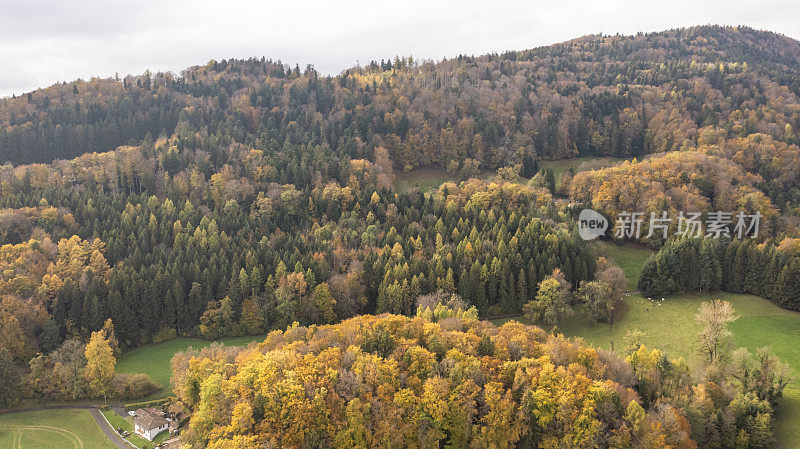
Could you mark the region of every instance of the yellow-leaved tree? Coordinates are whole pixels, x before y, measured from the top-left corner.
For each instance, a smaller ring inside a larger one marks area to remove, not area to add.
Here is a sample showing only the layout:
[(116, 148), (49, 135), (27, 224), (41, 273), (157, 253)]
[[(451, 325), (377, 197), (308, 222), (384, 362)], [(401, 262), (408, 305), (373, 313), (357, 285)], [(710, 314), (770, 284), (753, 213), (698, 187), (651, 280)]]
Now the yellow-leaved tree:
[(112, 378), (114, 377), (116, 360), (113, 350), (104, 331), (100, 330), (92, 333), (90, 340), (86, 347), (85, 355), (87, 362), (85, 370), (85, 377), (92, 393), (103, 397), (105, 402), (110, 390)]

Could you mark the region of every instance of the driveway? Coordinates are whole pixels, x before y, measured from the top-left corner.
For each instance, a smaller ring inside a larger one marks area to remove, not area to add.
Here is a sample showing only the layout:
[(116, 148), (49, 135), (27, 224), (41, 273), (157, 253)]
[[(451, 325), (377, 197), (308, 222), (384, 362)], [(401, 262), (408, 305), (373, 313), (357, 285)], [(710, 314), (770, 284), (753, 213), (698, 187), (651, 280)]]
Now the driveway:
[(95, 409), (89, 409), (89, 412), (95, 420), (107, 438), (115, 444), (119, 449), (136, 449), (136, 446), (123, 438), (111, 427), (106, 419), (98, 409), (94, 408)]

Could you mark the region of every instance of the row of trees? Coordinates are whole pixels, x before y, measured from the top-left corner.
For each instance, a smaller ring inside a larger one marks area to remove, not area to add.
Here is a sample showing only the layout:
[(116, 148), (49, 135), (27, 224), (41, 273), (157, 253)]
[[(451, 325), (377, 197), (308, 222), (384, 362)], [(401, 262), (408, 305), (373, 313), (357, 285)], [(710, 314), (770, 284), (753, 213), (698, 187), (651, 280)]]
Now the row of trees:
[(644, 263), (638, 285), (639, 289), (645, 296), (661, 296), (685, 292), (722, 290), (739, 293), (749, 293), (764, 297), (785, 308), (800, 310), (800, 253), (796, 239), (787, 238), (778, 245), (770, 244), (755, 244), (752, 240), (722, 239), (682, 239), (670, 241)]

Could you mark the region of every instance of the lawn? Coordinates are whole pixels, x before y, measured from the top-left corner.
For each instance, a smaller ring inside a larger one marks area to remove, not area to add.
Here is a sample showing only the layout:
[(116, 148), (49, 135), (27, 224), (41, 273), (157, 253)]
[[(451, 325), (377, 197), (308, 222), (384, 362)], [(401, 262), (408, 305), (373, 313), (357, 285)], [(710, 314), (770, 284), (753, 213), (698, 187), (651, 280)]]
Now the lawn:
[(116, 449), (115, 445), (108, 440), (87, 410), (44, 410), (0, 415), (0, 448), (7, 449), (24, 449), (28, 448), (45, 449)]
[[(183, 351), (191, 347), (197, 349), (209, 346), (213, 342), (196, 338), (180, 338), (158, 344), (147, 345), (135, 348), (125, 353), (119, 358), (116, 368), (118, 372), (137, 373), (147, 374), (154, 382), (163, 386), (162, 390), (140, 400), (146, 401), (165, 398), (171, 395), (170, 381), (171, 375), (171, 358), (177, 352)], [(240, 346), (249, 344), (250, 342), (263, 340), (265, 336), (249, 336), (245, 337), (233, 337), (220, 340), (224, 344), (232, 346)]]
[[(782, 405), (776, 414), (776, 435), (784, 448), (800, 447), (800, 366), (800, 347), (797, 343), (800, 336), (800, 313), (783, 309), (764, 299), (757, 296), (721, 292), (712, 294), (693, 294), (667, 298), (663, 301), (650, 301), (635, 293), (625, 298), (627, 309), (621, 319), (612, 326), (604, 324), (589, 325), (576, 317), (569, 319), (558, 328), (569, 337), (579, 337), (592, 346), (622, 351), (628, 331), (638, 330), (644, 333), (644, 344), (650, 348), (657, 348), (672, 358), (682, 357), (692, 367), (701, 363), (695, 345), (696, 336), (700, 329), (694, 318), (701, 302), (713, 299), (724, 299), (731, 302), (739, 317), (731, 326), (736, 346), (743, 346), (752, 352), (761, 347), (768, 346), (785, 362), (789, 364), (797, 378), (787, 387)], [(493, 320), (498, 325), (510, 319)], [(523, 317), (515, 319), (529, 324)]]
[(638, 281), (644, 262), (655, 252), (645, 246), (640, 244), (631, 242), (621, 245), (611, 242), (603, 242), (602, 252), (623, 270), (628, 281), (627, 287), (627, 291), (634, 291), (638, 290)]

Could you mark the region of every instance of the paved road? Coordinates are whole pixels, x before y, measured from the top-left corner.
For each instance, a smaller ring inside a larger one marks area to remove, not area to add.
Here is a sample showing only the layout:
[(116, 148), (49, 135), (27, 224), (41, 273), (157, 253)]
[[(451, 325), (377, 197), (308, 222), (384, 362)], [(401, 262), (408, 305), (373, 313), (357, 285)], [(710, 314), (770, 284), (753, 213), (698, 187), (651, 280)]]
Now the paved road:
[(95, 420), (107, 438), (115, 444), (119, 449), (137, 449), (134, 445), (123, 438), (112, 428), (111, 428), (103, 415), (98, 409), (94, 408), (95, 409), (89, 409), (89, 412)]

